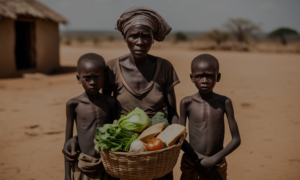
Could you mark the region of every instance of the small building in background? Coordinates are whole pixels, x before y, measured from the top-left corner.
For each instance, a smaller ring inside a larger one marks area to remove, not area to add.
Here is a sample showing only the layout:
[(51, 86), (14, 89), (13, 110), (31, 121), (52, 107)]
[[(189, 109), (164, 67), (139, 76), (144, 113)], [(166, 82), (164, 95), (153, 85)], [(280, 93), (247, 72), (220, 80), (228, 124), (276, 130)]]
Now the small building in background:
[(0, 0), (0, 78), (16, 77), (26, 72), (33, 72), (50, 73), (58, 68), (59, 68), (59, 23), (69, 23), (66, 19), (39, 2), (35, 0)]

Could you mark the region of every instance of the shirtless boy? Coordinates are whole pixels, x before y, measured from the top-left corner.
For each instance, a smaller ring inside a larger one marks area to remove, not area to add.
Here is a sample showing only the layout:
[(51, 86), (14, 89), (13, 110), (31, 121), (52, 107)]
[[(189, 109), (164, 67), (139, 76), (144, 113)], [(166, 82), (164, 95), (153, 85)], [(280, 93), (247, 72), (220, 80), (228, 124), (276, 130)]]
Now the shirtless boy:
[[(78, 155), (78, 159), (70, 164), (69, 164), (65, 158), (65, 179), (80, 180), (87, 180), (91, 179), (96, 180), (105, 180), (112, 179), (105, 171), (99, 155), (94, 148), (94, 141), (96, 127), (102, 126), (108, 123), (112, 123), (115, 118), (116, 110), (116, 100), (112, 97), (99, 93), (100, 89), (103, 87), (105, 74), (104, 72), (105, 68), (105, 60), (100, 56), (93, 53), (89, 53), (80, 57), (77, 64), (78, 75), (76, 76), (78, 81), (84, 88), (85, 92), (79, 96), (71, 99), (67, 102), (66, 109), (67, 120), (66, 127), (66, 133), (65, 142), (66, 142), (73, 137), (73, 130), (74, 120), (76, 123), (79, 147), (81, 151)], [(72, 152), (73, 156), (77, 152)]]
[[(207, 54), (203, 54), (198, 56), (192, 61), (190, 78), (200, 92), (182, 99), (180, 105), (180, 116), (179, 123), (186, 126), (186, 119), (188, 116), (189, 122), (189, 142), (197, 154), (199, 159), (197, 162), (193, 161), (187, 153), (183, 154), (181, 165), (182, 174), (181, 176), (181, 180), (187, 180), (206, 179), (211, 180), (227, 179), (227, 165), (225, 157), (232, 152), (239, 146), (241, 142), (238, 127), (234, 115), (232, 103), (228, 97), (217, 94), (212, 91), (216, 83), (220, 81), (221, 75), (219, 72), (219, 65), (218, 61), (214, 56)], [(224, 114), (226, 114), (232, 138), (229, 144), (225, 148), (223, 147), (224, 137)]]

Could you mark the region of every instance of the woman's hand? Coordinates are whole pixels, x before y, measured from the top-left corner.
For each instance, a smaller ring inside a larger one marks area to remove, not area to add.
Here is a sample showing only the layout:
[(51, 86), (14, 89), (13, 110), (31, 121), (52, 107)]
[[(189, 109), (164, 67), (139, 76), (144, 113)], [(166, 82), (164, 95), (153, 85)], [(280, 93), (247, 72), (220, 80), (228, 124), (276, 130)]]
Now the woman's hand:
[(77, 137), (78, 136), (75, 136), (65, 143), (65, 145), (62, 151), (62, 152), (65, 156), (67, 162), (72, 163), (77, 160), (77, 159), (78, 154), (76, 153), (80, 151), (78, 142)]

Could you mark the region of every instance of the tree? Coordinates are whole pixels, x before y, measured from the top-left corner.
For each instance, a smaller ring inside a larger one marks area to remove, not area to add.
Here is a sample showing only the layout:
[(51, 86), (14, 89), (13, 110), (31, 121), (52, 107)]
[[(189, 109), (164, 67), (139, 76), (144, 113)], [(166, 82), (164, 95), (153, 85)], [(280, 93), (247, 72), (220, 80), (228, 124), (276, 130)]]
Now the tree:
[(182, 32), (178, 32), (176, 33), (175, 34), (175, 42), (182, 41), (186, 41), (187, 40), (187, 36), (183, 33)]
[(100, 37), (94, 36), (92, 39), (95, 46), (96, 48), (100, 40), (99, 38)]
[(288, 28), (287, 28), (281, 27), (283, 28), (279, 28), (275, 30), (268, 34), (268, 37), (272, 38), (275, 37), (279, 37), (282, 45), (287, 45), (287, 42), (285, 36), (292, 35), (298, 35), (298, 32), (295, 30)]
[(72, 37), (68, 36), (66, 36), (64, 44), (65, 43), (67, 45), (71, 45), (72, 41)]
[(229, 20), (225, 25), (231, 32), (234, 37), (236, 37), (239, 42), (243, 43), (243, 42), (247, 43), (248, 36), (253, 32), (256, 31), (260, 31), (260, 29), (259, 25), (254, 23), (251, 21), (250, 20), (237, 18), (238, 19), (229, 19)]
[(216, 42), (218, 44), (216, 45), (220, 45), (223, 42), (227, 41), (229, 36), (229, 34), (227, 32), (221, 31), (217, 29), (213, 29), (213, 30), (206, 33), (204, 35), (210, 39)]
[(77, 39), (78, 42), (82, 44), (83, 43), (86, 41), (86, 37), (82, 36), (78, 36)]

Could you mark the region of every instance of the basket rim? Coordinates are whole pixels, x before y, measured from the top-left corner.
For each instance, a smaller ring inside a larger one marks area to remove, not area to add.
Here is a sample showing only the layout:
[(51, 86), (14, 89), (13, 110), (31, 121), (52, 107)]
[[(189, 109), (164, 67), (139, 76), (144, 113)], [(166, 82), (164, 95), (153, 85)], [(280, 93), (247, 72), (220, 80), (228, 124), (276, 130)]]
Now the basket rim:
[(151, 151), (147, 151), (139, 153), (129, 152), (125, 152), (109, 151), (105, 150), (101, 152), (106, 152), (117, 155), (134, 156), (139, 156), (150, 155), (160, 153), (164, 151), (167, 151), (177, 147), (180, 147), (183, 143), (183, 142), (185, 139), (187, 135), (187, 133), (183, 133), (180, 138), (179, 141), (179, 143), (173, 145), (167, 148), (164, 148), (159, 150)]

